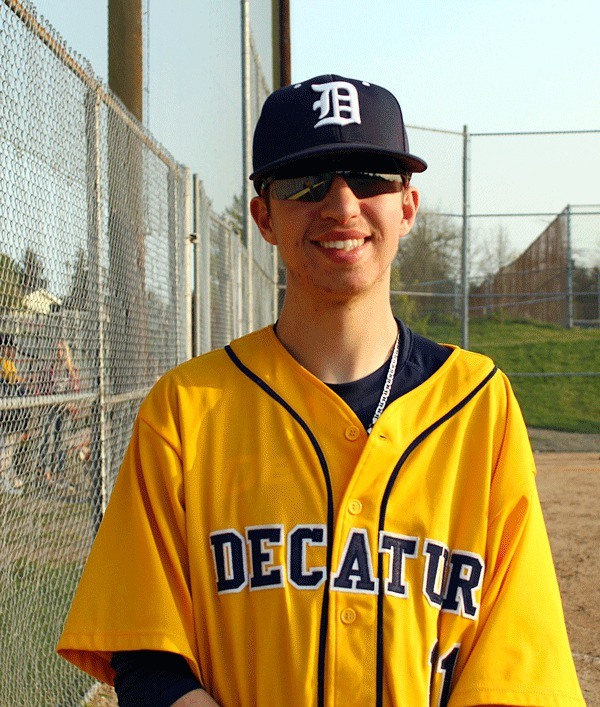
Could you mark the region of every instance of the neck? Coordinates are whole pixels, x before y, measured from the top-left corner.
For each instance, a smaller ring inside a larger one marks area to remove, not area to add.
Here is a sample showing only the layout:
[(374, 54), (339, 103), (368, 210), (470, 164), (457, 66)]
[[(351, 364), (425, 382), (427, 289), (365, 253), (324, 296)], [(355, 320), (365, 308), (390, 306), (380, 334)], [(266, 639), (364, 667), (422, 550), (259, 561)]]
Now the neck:
[(371, 373), (384, 364), (391, 354), (398, 331), (388, 298), (383, 306), (373, 301), (318, 305), (307, 307), (305, 302), (300, 306), (291, 299), (287, 297), (277, 325), (277, 335), (283, 344), (296, 360), (322, 381), (329, 383), (342, 383), (357, 380)]

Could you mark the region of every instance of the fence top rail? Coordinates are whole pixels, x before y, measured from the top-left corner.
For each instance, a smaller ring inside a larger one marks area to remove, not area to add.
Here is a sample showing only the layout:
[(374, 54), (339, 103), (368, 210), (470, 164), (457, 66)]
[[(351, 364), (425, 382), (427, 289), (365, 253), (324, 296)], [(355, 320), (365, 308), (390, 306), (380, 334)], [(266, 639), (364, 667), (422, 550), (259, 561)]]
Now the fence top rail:
[(67, 68), (71, 71), (103, 102), (118, 114), (142, 142), (160, 159), (171, 167), (182, 167), (166, 149), (160, 145), (149, 135), (147, 131), (130, 113), (123, 104), (93, 73), (93, 69), (84, 67), (83, 63), (71, 52), (62, 39), (57, 37), (38, 19), (36, 14), (29, 8), (27, 3), (20, 0), (1, 0), (8, 8), (63, 64)]
[(565, 135), (588, 134), (600, 134), (600, 129), (583, 129), (581, 130), (563, 130), (541, 131), (518, 131), (496, 132), (473, 132), (469, 133), (469, 137), (507, 136), (524, 136), (547, 135)]
[[(556, 213), (556, 212), (521, 212), (517, 213), (472, 213), (468, 216), (473, 218), (482, 217), (497, 217), (495, 218), (504, 217), (547, 217), (566, 216), (565, 212)], [(600, 210), (596, 211), (583, 211), (571, 212), (572, 217), (573, 216), (600, 215)]]
[(419, 130), (436, 133), (454, 135), (464, 137), (467, 133), (469, 137), (487, 137), (510, 136), (532, 136), (555, 135), (571, 135), (600, 134), (600, 129), (559, 130), (517, 131), (501, 131), (479, 132), (469, 132), (465, 133), (466, 127), (461, 131), (447, 129), (427, 127), (413, 124), (407, 124), (406, 127), (415, 130)]
[(419, 130), (436, 133), (454, 135), (464, 137), (464, 131), (459, 131), (447, 129), (434, 128), (415, 125), (413, 124), (406, 124), (406, 127), (409, 129)]

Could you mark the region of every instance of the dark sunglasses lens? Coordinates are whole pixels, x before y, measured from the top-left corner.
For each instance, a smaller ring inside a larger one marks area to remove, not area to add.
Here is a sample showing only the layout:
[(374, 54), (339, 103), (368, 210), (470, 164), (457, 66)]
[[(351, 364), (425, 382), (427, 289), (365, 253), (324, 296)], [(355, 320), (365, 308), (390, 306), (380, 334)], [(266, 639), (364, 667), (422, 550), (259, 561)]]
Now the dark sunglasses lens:
[(388, 193), (395, 193), (402, 190), (402, 181), (393, 181), (374, 175), (346, 175), (345, 180), (357, 198), (363, 199)]
[[(279, 179), (273, 180), (271, 188), (272, 197), (279, 200), (293, 200), (311, 202), (318, 202), (324, 199), (331, 186), (336, 173), (324, 174), (293, 178)], [(379, 175), (360, 173), (340, 173), (357, 198), (367, 198), (387, 193), (394, 193), (402, 190), (402, 181), (387, 179)]]
[(295, 200), (313, 202), (321, 201), (325, 196), (330, 186), (332, 179), (332, 175), (314, 175), (310, 176), (274, 180), (271, 189), (271, 194), (275, 199), (284, 200)]

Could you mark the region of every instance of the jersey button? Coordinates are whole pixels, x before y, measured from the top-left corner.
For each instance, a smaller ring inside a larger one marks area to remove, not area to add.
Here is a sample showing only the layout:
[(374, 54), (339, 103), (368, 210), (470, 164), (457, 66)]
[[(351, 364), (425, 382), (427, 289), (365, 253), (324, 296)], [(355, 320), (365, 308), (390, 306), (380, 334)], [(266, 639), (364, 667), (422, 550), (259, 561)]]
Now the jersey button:
[(351, 608), (346, 608), (341, 612), (340, 616), (342, 623), (348, 625), (353, 624), (357, 617), (355, 610)]
[(360, 437), (360, 431), (358, 427), (353, 425), (347, 427), (345, 431), (345, 437), (350, 441), (354, 441)]
[(357, 499), (354, 499), (349, 502), (348, 506), (348, 510), (351, 515), (357, 515), (361, 513), (363, 507), (361, 501)]

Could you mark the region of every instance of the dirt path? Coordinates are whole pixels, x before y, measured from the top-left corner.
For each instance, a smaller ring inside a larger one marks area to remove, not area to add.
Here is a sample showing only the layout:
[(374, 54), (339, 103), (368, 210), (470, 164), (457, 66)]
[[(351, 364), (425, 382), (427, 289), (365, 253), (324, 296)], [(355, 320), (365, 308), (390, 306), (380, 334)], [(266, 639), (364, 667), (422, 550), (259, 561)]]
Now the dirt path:
[(585, 452), (537, 452), (536, 457), (538, 471), (537, 482), (562, 595), (566, 621), (579, 678), (584, 695), (590, 707), (600, 707), (600, 555), (598, 551), (600, 544), (600, 524), (598, 504), (600, 497), (600, 451)]

